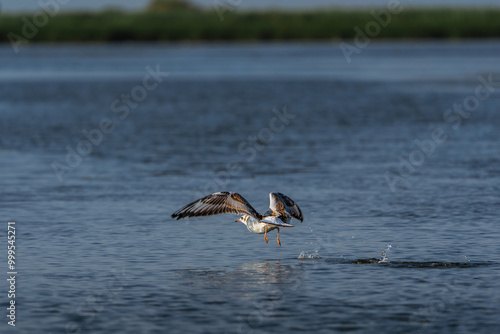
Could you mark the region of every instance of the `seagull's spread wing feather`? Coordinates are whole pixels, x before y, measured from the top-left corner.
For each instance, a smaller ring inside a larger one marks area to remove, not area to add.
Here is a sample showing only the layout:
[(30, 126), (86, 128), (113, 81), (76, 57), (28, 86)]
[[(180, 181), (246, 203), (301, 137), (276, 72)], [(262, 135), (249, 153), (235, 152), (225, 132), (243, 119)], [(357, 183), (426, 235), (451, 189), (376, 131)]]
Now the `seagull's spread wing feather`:
[(295, 226), (283, 221), (280, 217), (268, 216), (269, 217), (265, 217), (260, 221), (267, 224), (274, 225), (280, 227), (295, 227)]
[(286, 217), (292, 217), (301, 221), (303, 221), (303, 217), (302, 212), (298, 205), (289, 197), (281, 193), (270, 193), (270, 209), (280, 215)]
[(249, 204), (247, 200), (237, 193), (231, 192), (218, 192), (195, 201), (176, 211), (171, 217), (179, 219), (187, 217), (206, 216), (226, 213), (241, 214), (248, 214), (260, 220), (261, 215)]

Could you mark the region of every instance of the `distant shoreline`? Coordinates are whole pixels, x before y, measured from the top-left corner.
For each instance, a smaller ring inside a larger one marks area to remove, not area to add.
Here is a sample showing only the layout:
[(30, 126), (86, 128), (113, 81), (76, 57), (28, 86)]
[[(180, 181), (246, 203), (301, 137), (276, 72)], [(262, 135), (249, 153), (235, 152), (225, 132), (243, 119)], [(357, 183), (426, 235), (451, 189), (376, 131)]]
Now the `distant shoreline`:
[(177, 10), (163, 13), (107, 11), (99, 12), (70, 12), (52, 13), (41, 10), (35, 13), (17, 14), (0, 14), (0, 42), (21, 46), (30, 42), (164, 42), (196, 42), (239, 41), (243, 42), (274, 41), (344, 41), (358, 47), (373, 40), (382, 39), (394, 40), (405, 39), (492, 39), (500, 37), (500, 9), (405, 9), (396, 7), (379, 10), (352, 10), (340, 9), (305, 11), (240, 11), (224, 8), (209, 10)]

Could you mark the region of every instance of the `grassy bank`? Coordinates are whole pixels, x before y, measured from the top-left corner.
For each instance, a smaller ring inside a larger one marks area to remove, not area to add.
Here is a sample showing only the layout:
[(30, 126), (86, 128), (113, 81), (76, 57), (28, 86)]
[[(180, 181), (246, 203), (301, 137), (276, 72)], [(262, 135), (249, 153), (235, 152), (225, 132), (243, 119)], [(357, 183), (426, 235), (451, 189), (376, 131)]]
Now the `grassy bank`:
[[(236, 11), (226, 11), (222, 22), (217, 12), (213, 10), (174, 10), (161, 13), (146, 12), (127, 12), (111, 11), (95, 13), (60, 13), (52, 17), (45, 14), (47, 21), (43, 25), (43, 13), (35, 22), (32, 14), (0, 15), (0, 42), (8, 42), (15, 35), (30, 41), (57, 42), (93, 41), (167, 41), (266, 40), (310, 40), (353, 39), (357, 33), (354, 28), (359, 27), (364, 33), (367, 23), (371, 22), (371, 29), (375, 29), (372, 35), (378, 38), (444, 38), (448, 39), (469, 38), (500, 38), (500, 9), (484, 9), (479, 10), (457, 9), (446, 9), (404, 10), (397, 14), (392, 14), (389, 23), (385, 27), (378, 23), (370, 11), (354, 10), (336, 10), (299, 12), (269, 11), (254, 12)], [(36, 33), (31, 33), (30, 24), (37, 29)]]

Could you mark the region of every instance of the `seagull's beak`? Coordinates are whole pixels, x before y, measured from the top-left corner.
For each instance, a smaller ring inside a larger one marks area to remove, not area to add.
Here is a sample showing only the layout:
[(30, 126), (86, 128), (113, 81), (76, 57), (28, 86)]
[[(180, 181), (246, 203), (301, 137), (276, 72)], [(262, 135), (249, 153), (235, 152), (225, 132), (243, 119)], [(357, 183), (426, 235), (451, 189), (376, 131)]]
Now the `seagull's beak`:
[(242, 222), (241, 218), (240, 218), (235, 221), (236, 222)]

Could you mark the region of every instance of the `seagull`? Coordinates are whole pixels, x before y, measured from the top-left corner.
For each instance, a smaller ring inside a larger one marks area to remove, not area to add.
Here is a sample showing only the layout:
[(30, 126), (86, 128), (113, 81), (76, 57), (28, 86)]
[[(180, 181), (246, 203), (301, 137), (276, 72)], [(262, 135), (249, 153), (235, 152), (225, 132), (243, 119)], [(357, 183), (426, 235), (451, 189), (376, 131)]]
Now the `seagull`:
[(263, 215), (257, 212), (244, 197), (237, 193), (233, 192), (216, 192), (186, 205), (171, 215), (170, 217), (179, 219), (187, 217), (192, 217), (213, 215), (226, 213), (241, 214), (243, 215), (235, 221), (244, 224), (250, 232), (258, 234), (264, 234), (265, 241), (268, 243), (267, 232), (277, 229), (277, 241), (280, 247), (279, 230), (280, 227), (295, 227), (289, 222), (294, 218), (303, 222), (303, 216), (300, 208), (291, 198), (281, 193), (277, 192), (269, 194), (270, 201), (269, 210)]

